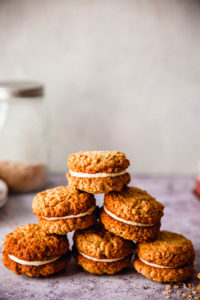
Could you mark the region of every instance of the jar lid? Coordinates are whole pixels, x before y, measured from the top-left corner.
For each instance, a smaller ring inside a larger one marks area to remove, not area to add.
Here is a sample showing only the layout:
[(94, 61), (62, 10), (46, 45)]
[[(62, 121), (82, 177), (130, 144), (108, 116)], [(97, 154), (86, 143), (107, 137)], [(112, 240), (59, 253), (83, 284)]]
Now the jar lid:
[(0, 81), (0, 100), (4, 100), (12, 98), (30, 98), (39, 97), (43, 95), (44, 93), (44, 87), (41, 83), (37, 82), (27, 81)]

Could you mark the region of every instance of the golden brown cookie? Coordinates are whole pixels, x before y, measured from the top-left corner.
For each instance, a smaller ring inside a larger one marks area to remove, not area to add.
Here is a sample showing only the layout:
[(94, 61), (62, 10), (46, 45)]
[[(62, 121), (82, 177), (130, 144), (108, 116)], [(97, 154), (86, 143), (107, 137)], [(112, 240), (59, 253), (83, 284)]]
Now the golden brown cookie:
[(124, 187), (121, 192), (111, 192), (105, 195), (104, 200), (104, 207), (101, 212), (100, 219), (106, 229), (111, 232), (128, 240), (132, 240), (136, 242), (150, 241), (156, 238), (159, 232), (160, 226), (160, 221), (163, 214), (164, 206), (153, 198), (152, 196), (145, 191), (135, 187)]
[(102, 226), (99, 225), (85, 230), (79, 230), (75, 232), (74, 237), (74, 253), (78, 264), (80, 265), (87, 271), (94, 274), (113, 274), (121, 270), (130, 266), (131, 257), (133, 252), (133, 243), (129, 241), (126, 241), (121, 238), (114, 235), (105, 230)]
[(66, 236), (50, 235), (45, 232), (36, 224), (27, 224), (27, 225), (16, 228), (13, 232), (9, 233), (5, 238), (3, 255), (2, 259), (4, 266), (13, 271), (16, 275), (25, 274), (30, 277), (37, 276), (47, 276), (57, 272), (65, 268), (70, 256), (69, 245), (68, 240)]
[(67, 178), (70, 185), (80, 190), (90, 193), (94, 194), (103, 193), (107, 193), (111, 191), (120, 191), (126, 185), (130, 182), (130, 174), (126, 172), (126, 170), (130, 164), (124, 153), (116, 151), (90, 151), (84, 152), (80, 152), (69, 155), (68, 159), (68, 163), (69, 171), (67, 174)]
[(55, 188), (46, 190), (37, 194), (34, 199), (32, 205), (33, 211), (38, 217), (39, 224), (43, 229), (49, 233), (59, 234), (63, 235), (71, 231), (78, 229), (84, 229), (93, 225), (96, 224), (97, 220), (96, 213), (95, 214), (96, 207), (94, 195), (83, 192), (77, 190), (70, 186), (60, 186)]
[(153, 267), (150, 266), (144, 263), (139, 259), (134, 260), (134, 266), (137, 271), (138, 272), (142, 274), (149, 279), (159, 282), (179, 282), (184, 281), (192, 277), (194, 272), (194, 264), (186, 265), (188, 266), (174, 268), (170, 269), (164, 269)]
[(136, 245), (136, 252), (138, 257), (134, 262), (134, 266), (137, 271), (145, 276), (150, 279), (160, 282), (176, 282), (183, 281), (193, 276), (194, 270), (194, 264), (195, 254), (193, 246), (191, 241), (187, 239), (182, 235), (176, 233), (165, 231), (161, 231), (158, 236), (157, 239), (152, 242), (148, 243), (144, 242)]

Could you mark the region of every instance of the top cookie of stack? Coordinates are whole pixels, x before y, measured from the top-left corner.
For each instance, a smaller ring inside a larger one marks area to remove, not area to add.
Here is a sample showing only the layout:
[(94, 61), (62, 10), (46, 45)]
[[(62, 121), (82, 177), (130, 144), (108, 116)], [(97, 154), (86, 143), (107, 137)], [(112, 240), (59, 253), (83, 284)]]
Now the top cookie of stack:
[(69, 185), (74, 186), (75, 188), (92, 194), (107, 193), (111, 191), (121, 191), (124, 186), (130, 182), (130, 174), (126, 170), (130, 164), (124, 153), (116, 151), (90, 151), (84, 152), (80, 152), (71, 154), (68, 158), (68, 163), (69, 171), (67, 174)]

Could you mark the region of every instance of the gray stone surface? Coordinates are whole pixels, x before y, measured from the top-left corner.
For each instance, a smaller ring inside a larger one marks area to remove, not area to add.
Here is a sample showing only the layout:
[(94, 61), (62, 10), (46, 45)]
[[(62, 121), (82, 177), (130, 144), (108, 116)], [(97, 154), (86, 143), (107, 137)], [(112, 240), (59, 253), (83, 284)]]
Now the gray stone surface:
[[(54, 276), (47, 278), (32, 279), (25, 276), (17, 276), (7, 269), (0, 262), (0, 299), (7, 299), (11, 300), (26, 299), (87, 299), (135, 299), (139, 300), (148, 299), (165, 299), (165, 295), (161, 291), (165, 289), (165, 284), (160, 284), (149, 280), (138, 274), (132, 269), (120, 273), (112, 276), (94, 276), (87, 273), (77, 266), (74, 260), (72, 259), (66, 270)], [(133, 179), (132, 183), (147, 190), (151, 193), (161, 202), (165, 204), (165, 213), (162, 223), (162, 229), (166, 229), (178, 232), (185, 235), (193, 241), (196, 252), (195, 269), (200, 272), (200, 202), (193, 193), (194, 179), (190, 177), (158, 177), (140, 176)], [(2, 242), (6, 234), (11, 231), (17, 226), (28, 223), (37, 222), (36, 217), (32, 215), (31, 205), (34, 194), (20, 194), (16, 195), (11, 195), (6, 205), (0, 211), (0, 258), (1, 260)], [(64, 174), (52, 176), (50, 186), (54, 186), (66, 183)], [(195, 286), (200, 283), (196, 278), (196, 273), (191, 283)], [(102, 203), (102, 194), (96, 198), (99, 205)], [(174, 292), (171, 299), (178, 299)], [(70, 242), (73, 234), (69, 234)]]

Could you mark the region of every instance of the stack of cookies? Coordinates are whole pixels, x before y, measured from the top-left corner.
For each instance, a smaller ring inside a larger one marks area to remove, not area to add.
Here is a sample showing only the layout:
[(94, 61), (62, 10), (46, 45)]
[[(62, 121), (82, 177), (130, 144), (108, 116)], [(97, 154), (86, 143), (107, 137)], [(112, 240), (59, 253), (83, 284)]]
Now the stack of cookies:
[(97, 224), (96, 205), (94, 195), (80, 191), (69, 186), (60, 186), (58, 187), (46, 190), (37, 194), (33, 200), (33, 213), (38, 216), (39, 225), (33, 224), (29, 224), (19, 227), (14, 231), (6, 236), (3, 254), (3, 262), (6, 267), (17, 274), (25, 274), (31, 277), (34, 276), (46, 276), (57, 272), (65, 268), (70, 257), (69, 244), (66, 233), (79, 229), (84, 229), (93, 225)]
[[(29, 276), (46, 276), (59, 271), (65, 267), (70, 257), (69, 245), (67, 235), (70, 231), (75, 231), (74, 236), (73, 254), (78, 264), (87, 271), (94, 274), (113, 274), (130, 266), (134, 248), (137, 255), (134, 264), (135, 269), (148, 278), (159, 282), (184, 280), (192, 276), (194, 269), (194, 250), (191, 242), (181, 235), (160, 230), (162, 216), (165, 207), (148, 193), (136, 187), (127, 186), (131, 178), (127, 170), (130, 164), (124, 153), (115, 151), (89, 151), (71, 154), (68, 158), (69, 171), (67, 175), (69, 186), (61, 186), (38, 193), (33, 200), (33, 213), (38, 216), (39, 225), (33, 224), (19, 227), (6, 237), (3, 255), (3, 264), (17, 274), (25, 274)], [(94, 194), (105, 193), (103, 206), (100, 210), (96, 205)]]
[[(68, 161), (69, 172), (67, 174), (69, 185), (76, 189), (93, 194), (108, 193), (112, 191), (121, 191), (130, 181), (130, 174), (126, 172), (129, 166), (129, 162), (124, 153), (115, 151), (90, 151), (88, 152), (81, 152), (70, 155)], [(125, 268), (130, 266), (131, 258), (133, 251), (133, 245), (132, 241), (128, 241), (104, 229), (103, 224), (98, 224), (100, 225), (84, 230), (79, 230), (74, 233), (74, 254), (77, 260), (77, 263), (90, 273), (99, 274), (107, 273), (108, 274), (113, 274)]]
[[(126, 185), (130, 182), (130, 174), (126, 172), (130, 164), (124, 153), (113, 151), (91, 151), (89, 152), (81, 152), (70, 155), (68, 159), (69, 172), (67, 174), (69, 185), (79, 190), (94, 194), (104, 193), (104, 204), (100, 212), (99, 225), (90, 229), (76, 231), (74, 235), (74, 251), (77, 263), (90, 273), (99, 274), (105, 273), (110, 274), (116, 273), (126, 267), (130, 264), (131, 249), (131, 242), (136, 249), (137, 257), (134, 263), (135, 269), (150, 279), (161, 282), (172, 281), (180, 281), (191, 277), (194, 271), (194, 251), (192, 243), (184, 237), (176, 233), (164, 232), (160, 232), (161, 220), (165, 207), (148, 193), (136, 187), (130, 187)], [(144, 260), (141, 252), (146, 255)], [(181, 251), (185, 251), (183, 255), (180, 255)]]

